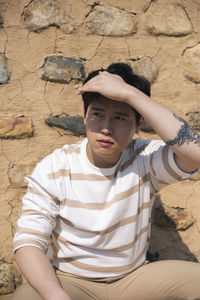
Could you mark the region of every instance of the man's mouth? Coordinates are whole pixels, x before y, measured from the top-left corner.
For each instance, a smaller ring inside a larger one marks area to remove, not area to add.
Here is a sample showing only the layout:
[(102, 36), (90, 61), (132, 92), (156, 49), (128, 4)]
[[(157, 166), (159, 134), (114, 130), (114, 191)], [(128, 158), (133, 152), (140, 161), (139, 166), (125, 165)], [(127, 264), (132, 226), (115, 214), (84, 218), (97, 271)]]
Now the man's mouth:
[(96, 141), (101, 145), (99, 146), (102, 146), (103, 148), (107, 148), (114, 144), (113, 142), (107, 139), (100, 139)]

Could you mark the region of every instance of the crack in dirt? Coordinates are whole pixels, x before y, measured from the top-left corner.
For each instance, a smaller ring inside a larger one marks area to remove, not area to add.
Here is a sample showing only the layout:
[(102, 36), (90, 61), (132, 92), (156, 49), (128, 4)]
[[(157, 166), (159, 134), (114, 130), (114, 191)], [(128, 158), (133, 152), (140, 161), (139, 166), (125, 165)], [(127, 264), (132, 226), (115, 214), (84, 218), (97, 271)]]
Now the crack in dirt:
[(91, 58), (87, 59), (87, 61), (90, 61), (94, 59), (92, 58), (96, 58), (95, 57), (98, 53), (98, 51), (102, 44), (104, 40), (104, 36), (102, 36), (100, 41), (97, 46), (94, 54)]
[(8, 41), (8, 35), (6, 30), (4, 26), (3, 29), (3, 30), (5, 34), (6, 38), (6, 39), (4, 47), (4, 53), (6, 57), (6, 55), (7, 49), (6, 51), (7, 47)]
[(125, 37), (125, 42), (127, 46), (128, 52), (128, 56), (130, 60), (131, 58), (131, 53), (130, 46), (128, 42), (128, 37)]
[(46, 96), (47, 92), (48, 82), (45, 82), (44, 95), (43, 93), (44, 98), (43, 96), (45, 103), (46, 103), (48, 107), (50, 112), (50, 116), (54, 115), (53, 114), (52, 110)]
[(9, 159), (4, 150), (4, 147), (2, 139), (1, 138), (2, 148), (2, 154), (9, 163), (13, 162)]
[(54, 51), (53, 49), (55, 56), (57, 53), (57, 43), (58, 37), (57, 32), (57, 28), (55, 28), (55, 38), (54, 47)]
[(180, 1), (181, 3), (181, 5), (180, 5), (184, 11), (192, 27), (192, 32), (193, 30), (196, 34), (198, 32), (195, 32), (193, 24), (189, 15), (186, 8), (184, 3), (182, 2), (184, 1)]
[(191, 179), (190, 182), (191, 187), (192, 185), (192, 190), (190, 194), (188, 196), (185, 203), (186, 203), (186, 207), (184, 207), (188, 209), (190, 200), (191, 200), (192, 196), (193, 195), (195, 191), (195, 186), (194, 188), (195, 183), (194, 182), (193, 183)]
[(200, 84), (196, 83), (196, 92), (197, 106), (197, 111), (199, 111), (200, 109), (200, 97), (198, 97), (200, 89)]
[(145, 12), (148, 10), (152, 3), (156, 2), (156, 0), (150, 0), (149, 3), (146, 4), (143, 10)]

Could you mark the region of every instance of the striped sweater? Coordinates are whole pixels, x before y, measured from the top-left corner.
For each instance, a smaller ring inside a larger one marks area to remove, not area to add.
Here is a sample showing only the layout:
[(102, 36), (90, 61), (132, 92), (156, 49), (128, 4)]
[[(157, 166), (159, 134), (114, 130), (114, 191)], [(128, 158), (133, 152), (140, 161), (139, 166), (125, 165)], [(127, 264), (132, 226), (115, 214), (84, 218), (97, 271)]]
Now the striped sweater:
[(17, 223), (17, 231), (14, 238), (14, 251), (25, 246), (35, 246), (46, 252), (48, 247), (47, 255), (55, 267), (65, 272), (86, 277), (112, 277), (128, 273), (144, 263), (149, 242), (151, 219), (151, 211), (156, 192), (166, 185), (188, 177), (189, 175), (180, 170), (176, 164), (171, 149), (161, 141), (144, 141), (140, 139), (133, 140), (123, 152), (119, 161), (114, 167), (105, 169), (97, 168), (89, 162), (86, 153), (87, 138), (74, 145), (66, 145), (62, 148), (58, 149), (38, 163), (31, 176), (26, 176), (25, 179), (28, 184), (27, 194), (23, 198), (23, 207), (21, 216)]

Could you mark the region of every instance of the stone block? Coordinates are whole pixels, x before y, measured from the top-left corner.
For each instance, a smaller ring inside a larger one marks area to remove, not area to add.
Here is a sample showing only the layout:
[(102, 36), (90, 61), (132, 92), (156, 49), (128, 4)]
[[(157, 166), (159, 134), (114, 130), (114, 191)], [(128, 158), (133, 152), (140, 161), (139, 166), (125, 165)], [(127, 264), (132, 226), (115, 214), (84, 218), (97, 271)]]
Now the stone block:
[(5, 56), (2, 54), (0, 54), (0, 84), (7, 83), (9, 79), (9, 75), (7, 67), (7, 62)]
[(135, 61), (130, 61), (130, 65), (132, 68), (134, 73), (136, 73), (136, 74), (144, 77), (151, 83), (153, 83), (157, 77), (158, 73), (158, 70), (156, 66), (150, 57), (145, 57)]
[(85, 72), (83, 63), (81, 60), (68, 57), (60, 56), (50, 56), (45, 59), (44, 66), (43, 65), (44, 72), (41, 78), (48, 81), (52, 81), (62, 83), (67, 83), (73, 79), (76, 79), (81, 80), (85, 78)]
[(131, 59), (122, 60), (122, 62), (124, 62), (130, 65), (133, 70), (134, 73), (145, 78), (151, 83), (153, 83), (157, 77), (158, 73), (158, 70), (156, 66), (150, 57), (144, 57), (142, 58), (137, 60)]
[(168, 230), (185, 230), (189, 228), (194, 222), (194, 219), (191, 213), (187, 210), (183, 208), (177, 207), (171, 207), (164, 204), (160, 206), (155, 208), (154, 215), (154, 223), (158, 226), (162, 228), (164, 228)]
[(192, 32), (193, 28), (191, 23), (185, 11), (181, 5), (177, 3), (166, 3), (166, 1), (152, 2), (147, 12), (146, 17), (146, 27), (148, 32), (154, 35), (178, 36), (184, 36)]
[(72, 131), (75, 135), (85, 135), (85, 127), (84, 123), (83, 118), (82, 116), (70, 116), (60, 117), (56, 116), (46, 119), (45, 121), (48, 125), (52, 127), (56, 127), (60, 128), (64, 130), (68, 130)]
[(100, 35), (111, 36), (124, 36), (132, 34), (136, 32), (137, 31), (136, 26), (136, 20), (134, 15), (125, 11), (125, 10), (120, 9), (113, 7), (107, 7), (100, 5), (95, 5), (90, 14), (87, 16), (86, 21), (87, 26), (92, 33)]
[(13, 264), (0, 261), (0, 295), (4, 295), (7, 294), (12, 293), (15, 291), (16, 287), (22, 284), (22, 276)]
[(11, 118), (5, 117), (1, 117), (0, 120), (0, 138), (3, 139), (19, 139), (33, 136), (33, 127), (32, 120), (25, 117), (9, 117)]
[(190, 80), (196, 83), (200, 83), (200, 44), (196, 45), (196, 46), (185, 50), (183, 57), (183, 68), (185, 77)]
[(15, 163), (10, 166), (8, 172), (8, 176), (11, 184), (16, 187), (26, 187), (27, 185), (24, 181), (24, 177), (25, 175), (29, 175), (31, 174), (36, 163), (25, 163), (21, 162), (19, 163)]
[(74, 26), (70, 18), (65, 11), (63, 11), (55, 0), (33, 0), (25, 8), (22, 15), (25, 23), (27, 27), (30, 31), (37, 31), (46, 28), (50, 26), (55, 26), (60, 28), (63, 32), (68, 33), (72, 33), (74, 30)]

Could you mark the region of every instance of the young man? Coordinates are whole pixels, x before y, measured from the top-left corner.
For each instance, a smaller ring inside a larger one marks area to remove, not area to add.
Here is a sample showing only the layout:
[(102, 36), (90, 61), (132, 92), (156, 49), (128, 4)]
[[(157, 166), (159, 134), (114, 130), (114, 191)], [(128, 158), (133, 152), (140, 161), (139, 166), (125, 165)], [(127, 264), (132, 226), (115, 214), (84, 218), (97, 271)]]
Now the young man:
[[(198, 263), (178, 261), (161, 261), (150, 263), (145, 263), (150, 234), (151, 211), (155, 194), (166, 185), (188, 177), (200, 168), (200, 137), (184, 120), (151, 99), (149, 84), (145, 79), (133, 74), (131, 68), (125, 64), (117, 63), (109, 66), (107, 70), (98, 70), (91, 73), (78, 93), (83, 96), (85, 111), (84, 119), (86, 127), (87, 138), (75, 145), (67, 145), (55, 151), (39, 163), (31, 176), (27, 176), (28, 190), (24, 197), (22, 214), (18, 222), (18, 229), (14, 239), (15, 259), (29, 283), (19, 288), (12, 299), (78, 300), (101, 299), (123, 300), (142, 299), (200, 299), (200, 267)], [(140, 139), (132, 139), (135, 132), (140, 129), (144, 117), (164, 141), (144, 141)], [(52, 241), (46, 256), (45, 254), (50, 234)]]

